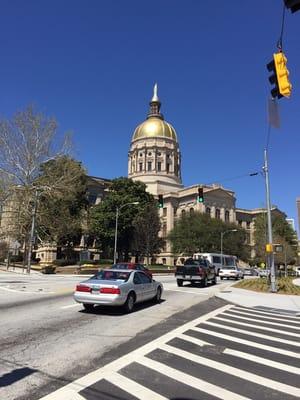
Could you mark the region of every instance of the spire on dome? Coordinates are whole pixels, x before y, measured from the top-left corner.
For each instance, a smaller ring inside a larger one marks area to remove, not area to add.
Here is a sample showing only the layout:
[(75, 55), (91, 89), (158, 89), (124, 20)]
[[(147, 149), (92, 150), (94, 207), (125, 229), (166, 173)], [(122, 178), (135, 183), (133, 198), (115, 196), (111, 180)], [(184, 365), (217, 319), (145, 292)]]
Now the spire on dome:
[(161, 119), (163, 119), (163, 115), (160, 112), (160, 110), (161, 104), (157, 94), (157, 90), (158, 86), (156, 82), (153, 89), (153, 96), (150, 102), (150, 112), (149, 110), (148, 118), (151, 117), (157, 117)]
[(154, 102), (159, 102), (159, 99), (157, 93), (158, 86), (157, 83), (155, 83), (153, 91), (153, 96), (151, 101)]

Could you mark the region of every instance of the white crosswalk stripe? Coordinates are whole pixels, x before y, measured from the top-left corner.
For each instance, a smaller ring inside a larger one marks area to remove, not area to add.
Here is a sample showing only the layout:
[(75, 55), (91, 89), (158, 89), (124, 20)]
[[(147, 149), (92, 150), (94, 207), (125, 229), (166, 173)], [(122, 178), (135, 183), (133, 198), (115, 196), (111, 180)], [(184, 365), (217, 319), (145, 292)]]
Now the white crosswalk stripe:
[[(166, 400), (175, 396), (168, 393), (168, 388), (176, 393), (183, 390), (195, 390), (198, 398), (217, 398), (227, 400), (241, 400), (278, 398), (285, 400), (300, 398), (299, 376), (300, 372), (299, 336), (296, 331), (300, 326), (296, 318), (289, 316), (231, 305), (227, 305), (187, 323), (87, 375), (44, 397), (39, 400), (49, 400), (86, 399), (85, 392), (90, 387), (106, 381), (110, 383), (112, 387), (127, 393), (126, 399), (153, 400)], [(89, 392), (88, 399), (97, 400)], [(155, 379), (149, 379), (150, 373), (155, 374)], [(110, 399), (115, 398), (112, 391)], [(69, 393), (74, 393), (73, 399)]]

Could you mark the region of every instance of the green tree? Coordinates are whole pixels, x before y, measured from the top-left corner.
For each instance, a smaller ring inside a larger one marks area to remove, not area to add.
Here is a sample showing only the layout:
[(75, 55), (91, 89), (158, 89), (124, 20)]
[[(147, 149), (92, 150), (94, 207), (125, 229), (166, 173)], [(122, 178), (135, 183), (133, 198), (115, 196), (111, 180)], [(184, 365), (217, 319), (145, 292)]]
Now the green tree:
[(139, 205), (129, 205), (121, 209), (118, 220), (118, 253), (121, 258), (128, 259), (129, 252), (132, 247), (132, 243), (134, 235), (134, 220), (144, 208), (146, 205), (154, 202), (153, 196), (146, 191), (146, 185), (141, 182), (132, 180), (124, 177), (113, 179), (109, 191), (103, 201), (90, 210), (89, 223), (89, 232), (94, 235), (99, 245), (101, 245), (103, 251), (108, 251), (111, 256), (114, 245), (116, 210), (126, 204), (139, 201)]
[(223, 253), (235, 255), (246, 261), (249, 257), (249, 246), (245, 245), (246, 234), (244, 229), (238, 227), (234, 224), (224, 222), (218, 219), (214, 219), (205, 214), (195, 212), (197, 213), (182, 216), (176, 223), (168, 238), (171, 242), (173, 251), (176, 253), (182, 253), (188, 255), (198, 252), (211, 252), (220, 253), (221, 233), (228, 230), (237, 229), (237, 232), (229, 233), (223, 236)]
[(54, 242), (59, 246), (65, 246), (69, 244), (78, 244), (83, 231), (86, 218), (87, 201), (86, 197), (87, 185), (87, 178), (85, 170), (80, 163), (66, 156), (61, 156), (42, 165), (40, 175), (35, 182), (36, 187), (44, 188), (41, 193), (38, 200), (37, 225), (37, 229), (40, 240)]
[[(295, 260), (297, 253), (297, 237), (295, 232), (287, 222), (284, 215), (275, 213), (273, 212), (271, 216), (272, 224), (273, 243), (280, 244), (284, 246), (284, 251), (281, 253), (277, 253), (274, 260), (278, 263), (284, 263), (286, 257), (287, 264)], [(255, 241), (256, 261), (265, 261), (266, 255), (265, 247), (268, 241), (267, 218), (266, 212), (257, 216), (255, 220)]]
[(149, 264), (149, 257), (152, 257), (155, 253), (159, 253), (164, 244), (164, 240), (159, 236), (159, 232), (161, 228), (161, 225), (156, 202), (151, 202), (144, 207), (134, 220), (133, 224), (134, 228), (134, 235), (132, 249), (133, 254), (146, 257), (147, 265)]

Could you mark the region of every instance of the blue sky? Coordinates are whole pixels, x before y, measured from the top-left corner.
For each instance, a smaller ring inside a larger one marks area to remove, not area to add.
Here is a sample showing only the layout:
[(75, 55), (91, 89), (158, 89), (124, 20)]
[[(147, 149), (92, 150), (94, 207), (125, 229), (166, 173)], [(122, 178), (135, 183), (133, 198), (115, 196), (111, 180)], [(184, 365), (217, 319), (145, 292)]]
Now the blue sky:
[[(154, 83), (158, 83), (164, 118), (174, 126), (178, 134), (182, 156), (182, 177), (185, 185), (218, 182), (236, 193), (238, 207), (247, 208), (263, 207), (265, 203), (264, 179), (261, 175), (250, 177), (244, 175), (256, 171), (261, 171), (267, 132), (267, 104), (270, 88), (266, 66), (276, 48), (281, 26), (283, 0), (226, 1), (180, 0), (59, 0), (2, 0), (0, 19), (1, 66), (0, 83), (0, 117), (10, 118), (16, 112), (33, 102), (41, 112), (57, 118), (60, 132), (72, 131), (76, 150), (76, 158), (82, 161), (91, 175), (109, 178), (127, 175), (127, 156), (133, 130), (146, 117)], [(280, 99), (281, 129), (271, 131), (269, 154), (271, 190), (271, 200), (291, 218), (296, 218), (296, 198), (300, 196), (299, 180), (300, 88), (300, 12), (292, 14), (287, 10), (283, 42), (283, 47), (287, 57), (293, 91), (291, 99)]]

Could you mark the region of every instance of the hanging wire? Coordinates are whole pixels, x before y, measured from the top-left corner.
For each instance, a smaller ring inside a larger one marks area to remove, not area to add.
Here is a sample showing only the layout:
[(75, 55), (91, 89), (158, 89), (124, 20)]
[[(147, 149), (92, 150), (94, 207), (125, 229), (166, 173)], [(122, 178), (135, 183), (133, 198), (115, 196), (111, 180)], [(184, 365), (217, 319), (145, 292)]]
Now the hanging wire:
[(281, 30), (279, 40), (278, 39), (277, 46), (278, 50), (282, 51), (283, 45), (283, 36), (284, 30), (285, 18), (285, 14), (286, 8), (284, 3), (283, 5), (282, 19), (281, 24)]
[(250, 177), (255, 176), (259, 174), (259, 172), (255, 171), (253, 172), (249, 172), (241, 175), (225, 178), (224, 178), (217, 180), (213, 181), (215, 182), (210, 182), (205, 185), (209, 185), (208, 186), (215, 184), (216, 182), (221, 183), (229, 181), (231, 181), (247, 177)]

